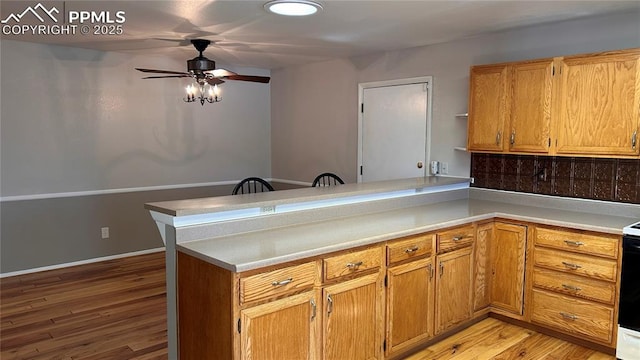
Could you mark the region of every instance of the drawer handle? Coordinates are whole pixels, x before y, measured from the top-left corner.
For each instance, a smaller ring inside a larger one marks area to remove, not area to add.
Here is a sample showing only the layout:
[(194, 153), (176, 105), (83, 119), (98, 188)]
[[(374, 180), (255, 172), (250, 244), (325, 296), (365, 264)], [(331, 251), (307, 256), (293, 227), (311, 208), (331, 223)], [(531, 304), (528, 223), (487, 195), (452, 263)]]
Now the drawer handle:
[(419, 250), (419, 247), (417, 246), (413, 246), (413, 247), (405, 249), (404, 253), (410, 254), (415, 252)]
[(564, 241), (565, 243), (570, 246), (580, 246), (584, 245), (584, 243), (579, 241), (565, 240)]
[(360, 266), (364, 264), (363, 263), (362, 261), (357, 261), (359, 262), (351, 262), (346, 264), (346, 267), (350, 269), (356, 269)]
[(462, 235), (457, 235), (459, 236), (455, 236), (451, 239), (455, 242), (459, 241), (464, 239), (464, 236)]
[(573, 270), (577, 270), (578, 269), (583, 267), (581, 266), (576, 264), (565, 262), (563, 260), (562, 264), (569, 268)]
[(294, 280), (291, 278), (286, 279), (281, 281), (276, 281), (272, 282), (272, 286), (283, 286), (288, 284), (292, 282)]
[(563, 313), (565, 312), (560, 312), (560, 314), (563, 318), (571, 320), (577, 320), (579, 317), (573, 314)]
[(571, 285), (563, 284), (562, 283), (562, 287), (566, 289), (566, 290), (575, 291), (580, 291), (583, 290), (579, 287)]

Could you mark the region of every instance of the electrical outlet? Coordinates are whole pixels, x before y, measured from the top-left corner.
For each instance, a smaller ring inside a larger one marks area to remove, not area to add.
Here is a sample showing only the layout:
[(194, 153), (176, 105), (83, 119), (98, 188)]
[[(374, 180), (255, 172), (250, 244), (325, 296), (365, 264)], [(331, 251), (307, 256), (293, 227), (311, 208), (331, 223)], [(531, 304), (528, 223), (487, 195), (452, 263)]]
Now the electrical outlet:
[(430, 170), (432, 175), (436, 175), (440, 173), (440, 163), (437, 161), (431, 161), (431, 165), (430, 166), (431, 170)]
[(102, 239), (108, 239), (109, 237), (109, 227), (102, 227), (101, 230), (101, 235)]
[(260, 208), (260, 213), (263, 214), (274, 214), (275, 212), (275, 205), (271, 206), (265, 206)]
[(447, 174), (448, 174), (448, 163), (444, 162), (441, 162), (440, 165), (440, 173), (444, 175)]

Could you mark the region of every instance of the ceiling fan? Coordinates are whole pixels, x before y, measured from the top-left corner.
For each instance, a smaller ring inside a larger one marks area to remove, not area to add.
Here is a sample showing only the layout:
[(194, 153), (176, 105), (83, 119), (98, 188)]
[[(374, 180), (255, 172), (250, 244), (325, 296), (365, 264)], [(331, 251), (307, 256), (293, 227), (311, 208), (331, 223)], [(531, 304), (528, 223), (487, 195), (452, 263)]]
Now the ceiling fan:
[(173, 78), (192, 77), (200, 85), (216, 85), (224, 83), (224, 80), (234, 80), (264, 83), (269, 83), (271, 77), (245, 75), (241, 75), (231, 71), (216, 68), (215, 61), (209, 59), (203, 56), (203, 52), (212, 41), (204, 39), (193, 39), (191, 42), (199, 53), (199, 56), (187, 61), (187, 72), (137, 68), (136, 70), (147, 73), (168, 74), (161, 76), (151, 76), (145, 77), (142, 79)]

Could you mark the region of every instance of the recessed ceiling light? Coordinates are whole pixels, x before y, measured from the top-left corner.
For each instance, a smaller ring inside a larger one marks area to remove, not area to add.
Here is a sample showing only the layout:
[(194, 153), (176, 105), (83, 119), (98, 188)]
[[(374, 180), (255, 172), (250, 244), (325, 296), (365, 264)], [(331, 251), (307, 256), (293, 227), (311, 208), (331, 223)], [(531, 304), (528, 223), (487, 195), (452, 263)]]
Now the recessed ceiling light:
[(318, 11), (323, 9), (321, 5), (313, 1), (303, 0), (276, 0), (268, 2), (264, 5), (265, 9), (276, 14), (288, 16), (305, 16), (314, 14)]

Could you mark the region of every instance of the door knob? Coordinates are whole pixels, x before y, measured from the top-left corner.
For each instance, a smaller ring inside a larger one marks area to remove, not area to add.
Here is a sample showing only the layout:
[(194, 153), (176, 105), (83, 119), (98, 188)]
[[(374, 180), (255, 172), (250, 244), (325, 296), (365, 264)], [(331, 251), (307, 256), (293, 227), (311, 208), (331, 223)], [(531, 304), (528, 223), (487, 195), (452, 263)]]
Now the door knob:
[(421, 169), (423, 167), (423, 163), (422, 161), (418, 161), (417, 164), (417, 168)]

